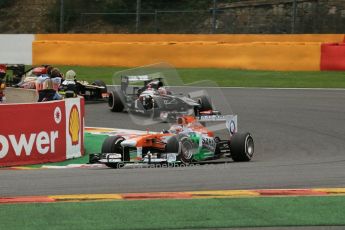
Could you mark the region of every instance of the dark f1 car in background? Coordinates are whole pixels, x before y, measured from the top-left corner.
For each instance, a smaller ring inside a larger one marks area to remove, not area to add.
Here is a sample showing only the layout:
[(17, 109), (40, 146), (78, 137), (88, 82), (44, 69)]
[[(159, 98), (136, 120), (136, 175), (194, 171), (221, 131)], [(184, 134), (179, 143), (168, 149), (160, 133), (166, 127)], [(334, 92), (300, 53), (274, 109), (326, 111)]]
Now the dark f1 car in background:
[[(148, 75), (142, 75), (140, 76), (121, 76), (121, 86), (110, 92), (109, 95), (108, 104), (111, 111), (116, 112), (121, 112), (126, 109), (130, 113), (145, 115), (153, 119), (159, 119), (166, 121), (176, 120), (176, 117), (181, 115), (218, 114), (220, 113), (214, 110), (210, 99), (207, 95), (201, 95), (196, 98), (192, 98), (188, 95), (186, 96), (182, 94), (173, 94), (172, 92), (165, 88), (163, 77), (158, 77), (152, 78)], [(143, 86), (131, 85), (132, 82), (136, 84), (141, 83)]]
[(108, 98), (107, 88), (106, 84), (102, 81), (100, 80), (96, 80), (92, 83), (90, 84), (89, 82), (76, 80), (74, 77), (70, 79), (67, 75), (66, 78), (61, 84), (59, 88), (59, 94), (63, 95), (66, 97), (73, 97), (78, 96), (76, 95), (82, 96), (87, 100), (91, 101), (95, 101), (100, 100), (105, 101), (106, 98)]
[[(160, 133), (149, 133), (136, 135), (134, 134), (110, 136), (104, 140), (102, 147), (102, 153), (96, 154), (90, 154), (89, 163), (101, 163), (112, 168), (119, 168), (127, 164), (135, 163), (144, 164), (166, 164), (167, 166), (177, 164), (187, 164), (208, 162), (209, 163), (216, 162), (221, 163), (219, 159), (224, 158), (223, 164), (229, 158), (236, 162), (250, 161), (254, 153), (254, 141), (252, 136), (249, 132), (237, 133), (237, 115), (212, 115), (210, 116), (202, 116), (198, 119), (192, 116), (184, 116), (177, 119), (177, 123), (172, 125), (169, 130), (164, 130)], [(229, 135), (225, 140), (215, 136), (213, 132), (201, 124), (201, 122), (213, 122), (216, 121), (225, 121), (224, 128), (228, 129)]]
[(100, 80), (96, 80), (91, 84), (86, 81), (82, 81), (68, 82), (64, 81), (59, 88), (59, 94), (64, 95), (67, 97), (83, 96), (86, 100), (105, 100), (108, 98), (107, 87), (105, 83)]

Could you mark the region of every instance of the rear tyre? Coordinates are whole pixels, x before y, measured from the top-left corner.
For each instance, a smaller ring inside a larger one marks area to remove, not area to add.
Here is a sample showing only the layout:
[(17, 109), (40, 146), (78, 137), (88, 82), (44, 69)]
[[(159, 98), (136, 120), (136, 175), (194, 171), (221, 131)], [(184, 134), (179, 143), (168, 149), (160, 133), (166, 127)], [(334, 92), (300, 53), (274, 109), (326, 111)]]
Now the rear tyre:
[[(122, 162), (131, 160), (130, 159), (130, 157), (128, 149), (124, 148), (121, 146), (121, 142), (125, 140), (125, 138), (121, 136), (110, 136), (103, 141), (101, 152), (104, 153), (117, 153), (122, 155), (121, 160)], [(105, 165), (111, 168), (119, 168), (125, 166), (123, 165), (125, 164), (116, 162), (114, 163), (106, 163)]]
[(209, 97), (205, 95), (201, 96), (198, 100), (198, 101), (201, 106), (200, 111), (214, 110), (213, 109), (213, 107), (211, 101)]
[(235, 161), (238, 162), (250, 161), (252, 159), (254, 152), (254, 141), (250, 133), (246, 132), (248, 133), (237, 133), (231, 138), (230, 147), (231, 158)]
[(122, 112), (124, 108), (124, 106), (120, 96), (120, 92), (119, 92), (115, 90), (109, 94), (108, 103), (108, 105), (111, 111), (116, 112)]
[(107, 93), (107, 87), (105, 83), (101, 80), (96, 80), (91, 84), (94, 85), (104, 87), (100, 92), (103, 93)]
[(92, 96), (90, 97), (93, 97), (95, 99), (101, 99), (103, 98), (103, 94), (106, 94), (107, 93), (107, 89), (106, 85), (103, 81), (99, 80), (95, 80), (92, 84), (93, 85), (101, 87), (104, 87), (102, 88), (97, 88), (92, 91)]

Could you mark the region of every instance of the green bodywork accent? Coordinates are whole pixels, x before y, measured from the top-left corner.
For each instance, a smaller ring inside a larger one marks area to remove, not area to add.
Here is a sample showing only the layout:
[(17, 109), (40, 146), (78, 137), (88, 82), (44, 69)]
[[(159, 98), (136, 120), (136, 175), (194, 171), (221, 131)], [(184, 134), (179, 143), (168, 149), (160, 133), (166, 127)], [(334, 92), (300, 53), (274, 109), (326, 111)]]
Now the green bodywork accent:
[(201, 138), (202, 138), (200, 134), (196, 133), (190, 133), (189, 136), (190, 140), (196, 144), (197, 147), (198, 145), (197, 153), (194, 154), (193, 157), (194, 160), (199, 161), (205, 160), (214, 156), (214, 152), (213, 152), (206, 148), (201, 146), (201, 148), (199, 142), (200, 144)]
[[(206, 160), (213, 157), (215, 155), (214, 152), (213, 152), (208, 149), (204, 147), (201, 147), (199, 146), (200, 138), (202, 138), (200, 134), (196, 133), (189, 133), (188, 136), (189, 139), (194, 143), (197, 148), (197, 150), (195, 154), (193, 155), (193, 159), (196, 161), (201, 161)], [(137, 155), (137, 151), (136, 150), (132, 150), (131, 152), (130, 150), (130, 160), (134, 162), (139, 162), (141, 161), (136, 159)]]
[(214, 152), (210, 152), (209, 150), (205, 148), (201, 148), (198, 152), (199, 153), (194, 154), (193, 157), (194, 160), (199, 161), (205, 160), (209, 158), (212, 158), (214, 156)]

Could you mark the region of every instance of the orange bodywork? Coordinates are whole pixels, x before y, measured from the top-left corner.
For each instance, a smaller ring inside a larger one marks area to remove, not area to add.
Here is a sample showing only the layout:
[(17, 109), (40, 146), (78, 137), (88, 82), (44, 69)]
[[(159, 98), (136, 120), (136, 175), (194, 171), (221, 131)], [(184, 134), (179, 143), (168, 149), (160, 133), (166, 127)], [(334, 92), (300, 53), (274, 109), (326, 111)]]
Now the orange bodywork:
[(159, 149), (164, 149), (165, 147), (165, 143), (163, 142), (162, 141), (163, 138), (167, 136), (172, 136), (173, 134), (168, 133), (166, 134), (159, 133), (155, 134), (145, 134), (132, 139), (133, 141), (134, 139), (137, 143), (136, 147), (151, 147)]
[[(130, 139), (136, 142), (136, 147), (144, 147), (142, 148), (148, 147), (165, 150), (164, 149), (166, 144), (162, 141), (167, 137), (173, 136), (176, 134), (170, 133), (149, 133), (145, 134), (144, 134), (136, 136), (131, 136)], [(186, 128), (190, 129), (196, 132), (205, 134), (210, 137), (214, 137), (214, 133), (198, 122), (196, 118), (193, 116), (183, 116), (183, 124), (179, 124)]]
[(195, 131), (198, 132), (205, 134), (207, 134), (207, 136), (212, 137), (214, 136), (214, 132), (213, 132), (209, 130), (204, 126), (198, 122), (196, 118), (193, 116), (183, 116), (184, 119), (188, 128), (190, 128)]

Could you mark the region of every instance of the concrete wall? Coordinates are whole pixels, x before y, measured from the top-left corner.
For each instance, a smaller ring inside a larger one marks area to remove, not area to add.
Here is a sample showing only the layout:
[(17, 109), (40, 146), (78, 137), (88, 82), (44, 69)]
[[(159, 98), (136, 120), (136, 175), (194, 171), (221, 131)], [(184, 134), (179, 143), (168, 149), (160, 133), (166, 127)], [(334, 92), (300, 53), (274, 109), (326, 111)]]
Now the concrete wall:
[(26, 64), (30, 65), (32, 62), (32, 43), (35, 39), (34, 35), (30, 34), (3, 34), (1, 35), (0, 36), (0, 63), (9, 64)]

